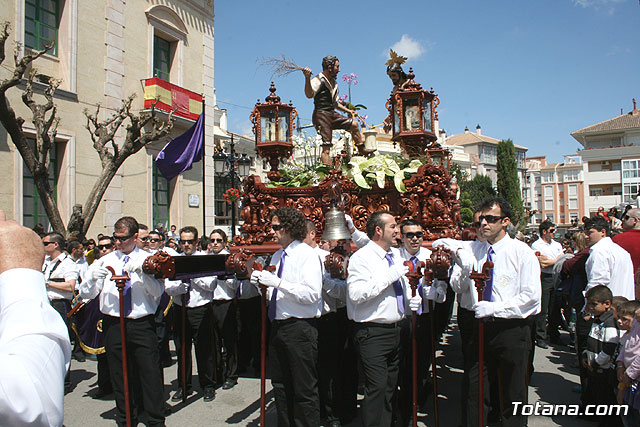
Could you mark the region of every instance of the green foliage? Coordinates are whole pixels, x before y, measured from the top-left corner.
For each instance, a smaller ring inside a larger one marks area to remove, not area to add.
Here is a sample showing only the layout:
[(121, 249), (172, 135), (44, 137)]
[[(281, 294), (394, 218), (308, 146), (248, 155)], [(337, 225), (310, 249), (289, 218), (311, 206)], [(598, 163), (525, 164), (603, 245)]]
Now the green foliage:
[(497, 152), (497, 187), (499, 195), (509, 202), (514, 211), (516, 218), (511, 219), (515, 226), (523, 216), (523, 204), (521, 194), (520, 182), (518, 178), (518, 174), (517, 163), (515, 155), (515, 148), (513, 143), (510, 139), (499, 141)]
[(461, 220), (467, 225), (473, 222), (473, 210), (467, 207), (462, 207), (460, 211), (461, 216)]
[(279, 170), (282, 176), (281, 181), (267, 183), (266, 186), (271, 188), (283, 186), (292, 187), (302, 187), (318, 185), (328, 173), (329, 167), (319, 162), (312, 165), (304, 165), (296, 161), (292, 161), (281, 166)]
[(461, 190), (463, 194), (466, 194), (471, 203), (470, 209), (476, 209), (485, 198), (496, 196), (496, 192), (493, 187), (493, 184), (490, 177), (485, 175), (477, 175), (471, 180), (463, 183)]

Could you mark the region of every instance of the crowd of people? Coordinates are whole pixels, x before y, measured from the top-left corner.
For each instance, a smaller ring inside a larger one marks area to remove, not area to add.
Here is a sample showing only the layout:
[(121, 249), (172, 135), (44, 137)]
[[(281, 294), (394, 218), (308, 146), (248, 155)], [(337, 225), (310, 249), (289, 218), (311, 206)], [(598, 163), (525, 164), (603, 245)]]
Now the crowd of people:
[[(527, 402), (527, 388), (534, 369), (535, 347), (546, 348), (550, 345), (573, 345), (580, 370), (581, 405), (628, 404), (628, 413), (598, 418), (602, 426), (640, 426), (640, 399), (637, 388), (640, 377), (640, 209), (628, 209), (620, 216), (620, 233), (613, 235), (611, 219), (599, 215), (585, 219), (561, 242), (556, 241), (557, 227), (549, 220), (540, 223), (538, 238), (528, 244), (510, 235), (512, 208), (502, 198), (489, 198), (479, 206), (461, 240), (439, 239), (431, 247), (448, 249), (452, 260), (447, 280), (421, 281), (413, 293), (407, 277), (409, 266), (430, 260), (432, 252), (425, 247), (422, 224), (410, 219), (398, 224), (390, 211), (372, 212), (363, 231), (357, 229), (348, 214), (345, 221), (357, 250), (350, 256), (346, 278), (333, 277), (324, 262), (330, 250), (343, 242), (322, 240), (316, 233), (316, 224), (291, 207), (278, 208), (269, 213), (270, 228), (280, 249), (262, 261), (265, 268), (242, 281), (229, 274), (183, 280), (158, 279), (141, 271), (144, 260), (159, 249), (176, 256), (227, 254), (228, 237), (219, 228), (202, 237), (196, 227), (188, 226), (167, 233), (141, 225), (131, 216), (116, 221), (113, 235), (99, 235), (96, 242), (68, 241), (56, 232), (40, 236), (45, 257), (42, 269), (49, 316), (53, 309), (66, 324), (68, 337), (75, 340), (74, 357), (82, 362), (86, 351), (98, 354), (98, 391), (94, 398), (114, 397), (118, 425), (127, 423), (120, 323), (120, 295), (111, 274), (127, 273), (130, 278), (123, 291), (131, 416), (150, 425), (162, 425), (170, 409), (164, 400), (163, 368), (175, 363), (168, 343), (173, 338), (179, 382), (170, 399), (177, 403), (197, 389), (205, 401), (214, 401), (217, 389), (232, 390), (242, 372), (257, 373), (259, 362), (259, 329), (263, 320), (269, 327), (268, 372), (274, 390), (278, 425), (339, 426), (356, 418), (359, 392), (362, 425), (408, 426), (412, 417), (412, 389), (411, 314), (416, 314), (418, 406), (424, 412), (433, 389), (431, 350), (450, 324), (456, 299), (464, 372), (461, 387), (461, 425), (476, 426), (499, 420), (503, 426), (525, 426), (528, 417), (514, 408), (514, 402)], [(102, 342), (86, 343), (81, 331), (91, 303), (100, 318)], [(493, 263), (483, 292), (478, 294), (471, 276), (488, 262)], [(70, 390), (70, 363), (61, 358), (60, 386)], [(260, 287), (267, 288), (268, 319), (260, 319)], [(192, 345), (195, 349), (199, 387), (192, 386)], [(68, 317), (71, 308), (80, 302), (85, 305), (75, 316)], [(67, 342), (60, 342), (60, 356), (69, 351)], [(562, 340), (561, 329), (570, 331), (570, 342)], [(478, 346), (484, 347), (484, 365), (480, 364)], [(0, 270), (0, 297), (6, 275)], [(58, 424), (55, 417), (42, 424)]]

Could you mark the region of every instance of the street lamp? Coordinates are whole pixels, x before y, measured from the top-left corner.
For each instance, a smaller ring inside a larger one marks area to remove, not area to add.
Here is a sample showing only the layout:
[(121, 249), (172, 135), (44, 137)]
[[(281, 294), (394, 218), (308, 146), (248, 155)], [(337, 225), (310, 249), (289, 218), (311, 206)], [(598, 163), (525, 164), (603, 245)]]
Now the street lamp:
[[(222, 177), (229, 177), (231, 181), (231, 188), (236, 188), (236, 177), (241, 181), (249, 174), (251, 164), (251, 160), (243, 153), (240, 158), (235, 151), (234, 135), (232, 133), (229, 144), (229, 154), (225, 153), (222, 148), (216, 148), (213, 156), (214, 164), (214, 170), (217, 176)], [(231, 233), (232, 241), (235, 236), (236, 230), (236, 200), (233, 200), (231, 214)]]

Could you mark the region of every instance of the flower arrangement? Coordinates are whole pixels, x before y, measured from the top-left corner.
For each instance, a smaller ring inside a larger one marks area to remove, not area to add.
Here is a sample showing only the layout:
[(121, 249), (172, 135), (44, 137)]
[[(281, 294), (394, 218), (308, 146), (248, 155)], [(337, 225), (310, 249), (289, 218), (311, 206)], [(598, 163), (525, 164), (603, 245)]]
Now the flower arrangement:
[(223, 197), (227, 203), (233, 203), (240, 199), (242, 196), (242, 191), (239, 189), (231, 187), (223, 193)]

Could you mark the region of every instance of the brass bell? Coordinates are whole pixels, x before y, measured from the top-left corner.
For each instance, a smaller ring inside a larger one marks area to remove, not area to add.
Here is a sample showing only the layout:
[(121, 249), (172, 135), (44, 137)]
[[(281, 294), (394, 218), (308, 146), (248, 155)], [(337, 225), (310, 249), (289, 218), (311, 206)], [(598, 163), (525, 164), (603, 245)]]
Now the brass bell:
[(325, 225), (322, 236), (323, 240), (336, 240), (349, 239), (351, 238), (351, 234), (346, 226), (344, 213), (335, 207), (333, 207), (325, 214)]

